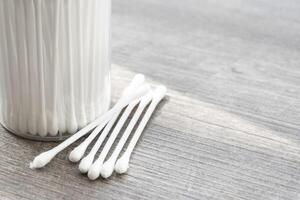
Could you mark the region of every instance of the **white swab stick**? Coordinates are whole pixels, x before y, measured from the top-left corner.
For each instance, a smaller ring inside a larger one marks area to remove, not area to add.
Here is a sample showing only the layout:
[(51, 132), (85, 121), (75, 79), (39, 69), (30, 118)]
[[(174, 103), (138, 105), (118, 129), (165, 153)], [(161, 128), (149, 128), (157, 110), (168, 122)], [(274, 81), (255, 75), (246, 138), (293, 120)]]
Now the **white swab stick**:
[(24, 1), (16, 5), (16, 12), (19, 13), (16, 17), (16, 25), (17, 31), (16, 29), (17, 35), (16, 33), (17, 39), (17, 48), (19, 64), (18, 63), (20, 81), (19, 82), (19, 89), (22, 89), (18, 92), (22, 95), (23, 100), (22, 107), (21, 105), (19, 113), (20, 111), (19, 129), (20, 133), (26, 134), (28, 131), (27, 127), (28, 115), (27, 117), (29, 103), (27, 94), (29, 89), (28, 86), (28, 80), (29, 80), (28, 76), (27, 55), (27, 49), (25, 45), (24, 44), (26, 41), (26, 33), (25, 12), (25, 8)]
[(152, 101), (137, 129), (134, 134), (132, 139), (129, 144), (128, 147), (122, 157), (117, 160), (115, 167), (115, 171), (120, 174), (124, 173), (128, 170), (129, 166), (129, 160), (133, 150), (145, 127), (155, 109), (159, 102), (163, 99), (166, 94), (167, 90), (165, 86), (159, 86), (154, 92), (153, 100)]
[(36, 28), (35, 23), (36, 25), (35, 9), (35, 5), (33, 1), (32, 0), (30, 1), (25, 3), (26, 9), (26, 22), (27, 20), (26, 26), (27, 26), (26, 30), (28, 38), (26, 43), (28, 48), (28, 65), (30, 70), (29, 73), (30, 87), (29, 85), (30, 93), (29, 91), (30, 101), (30, 112), (28, 128), (30, 133), (34, 135), (38, 134), (37, 133), (37, 116), (38, 112), (37, 107), (38, 102), (37, 99), (39, 98), (37, 93), (38, 89), (37, 76), (37, 71), (36, 66), (38, 66), (37, 61), (37, 49)]
[(45, 76), (44, 67), (43, 44), (42, 23), (42, 6), (43, 2), (42, 0), (38, 0), (36, 1), (37, 5), (36, 10), (37, 17), (36, 26), (38, 35), (37, 33), (38, 55), (38, 61), (39, 91), (39, 100), (40, 98), (39, 104), (39, 108), (40, 116), (38, 119), (38, 134), (44, 138), (47, 134), (47, 130), (46, 109), (45, 88), (45, 79), (44, 74)]
[(104, 147), (95, 163), (94, 162), (92, 166), (89, 170), (88, 173), (88, 177), (92, 180), (94, 180), (99, 177), (100, 173), (101, 167), (105, 158), (111, 147), (116, 138), (119, 133), (125, 122), (128, 118), (133, 109), (138, 103), (140, 101), (133, 101), (133, 102), (129, 104), (119, 120), (113, 131), (110, 136)]
[(77, 8), (78, 16), (78, 37), (79, 43), (78, 41), (79, 47), (78, 46), (79, 52), (79, 72), (78, 86), (79, 88), (79, 99), (80, 105), (79, 103), (80, 109), (79, 107), (80, 113), (79, 118), (78, 123), (79, 121), (79, 128), (83, 128), (87, 123), (87, 120), (85, 106), (84, 90), (85, 86), (84, 75), (85, 70), (83, 52), (84, 47), (83, 40), (83, 14), (82, 16), (83, 10), (82, 12), (83, 3), (84, 2), (80, 1), (77, 3), (79, 4)]
[(137, 122), (146, 106), (149, 104), (153, 97), (153, 92), (150, 92), (143, 97), (142, 97), (141, 101), (138, 107), (124, 133), (120, 140), (111, 156), (103, 165), (100, 173), (103, 178), (107, 178), (112, 175), (114, 169), (115, 163), (121, 151), (132, 131)]
[[(89, 145), (104, 127), (107, 123), (104, 123), (100, 125), (89, 135), (90, 136), (83, 141), (85, 142), (83, 142), (72, 151), (69, 156), (69, 160), (72, 162), (78, 162), (83, 156), (86, 150)], [(134, 77), (135, 81), (132, 81), (128, 88), (132, 88), (138, 87), (143, 84), (143, 83), (145, 80), (144, 76), (140, 74), (139, 74)], [(118, 103), (123, 99), (121, 98), (125, 98), (127, 94), (125, 94), (129, 92), (129, 90), (127, 89), (125, 89), (122, 95), (122, 96)]]
[(51, 100), (51, 105), (52, 117), (51, 121), (49, 125), (49, 132), (50, 136), (55, 136), (57, 135), (59, 130), (58, 127), (57, 107), (58, 101), (57, 103), (58, 89), (58, 77), (55, 75), (58, 73), (59, 67), (59, 61), (58, 54), (57, 50), (59, 46), (59, 36), (60, 16), (60, 5), (61, 1), (57, 0), (54, 1), (55, 6), (54, 29), (55, 27), (54, 40), (53, 59), (54, 59), (53, 74), (54, 74), (53, 79), (53, 88), (52, 86), (53, 97)]
[[(139, 98), (149, 91), (149, 86), (145, 85), (147, 86), (141, 86), (136, 92), (126, 96), (126, 97), (122, 98), (123, 100), (115, 105), (112, 109), (79, 131), (54, 148), (37, 156), (30, 164), (30, 168), (34, 169), (35, 168), (41, 168), (45, 166), (47, 164), (60, 152), (83, 136), (85, 135), (93, 129), (100, 124), (107, 122), (117, 113), (121, 111), (124, 107), (130, 103), (131, 101)], [(126, 88), (125, 91), (127, 91), (126, 94), (130, 94), (131, 91), (135, 91), (133, 86), (137, 84), (135, 83), (141, 81), (140, 76), (138, 77), (136, 76), (130, 85), (131, 89)]]
[(78, 129), (78, 125), (76, 117), (75, 109), (75, 105), (74, 84), (74, 72), (73, 53), (73, 34), (71, 33), (72, 29), (72, 24), (71, 20), (72, 18), (72, 14), (71, 12), (72, 8), (71, 6), (72, 2), (68, 0), (67, 5), (66, 20), (66, 24), (65, 24), (67, 32), (67, 47), (68, 57), (67, 61), (69, 66), (68, 68), (68, 72), (70, 75), (68, 76), (69, 80), (68, 79), (69, 93), (70, 91), (69, 96), (70, 97), (69, 102), (67, 105), (68, 111), (67, 116), (68, 116), (66, 120), (67, 131), (72, 134), (76, 132)]

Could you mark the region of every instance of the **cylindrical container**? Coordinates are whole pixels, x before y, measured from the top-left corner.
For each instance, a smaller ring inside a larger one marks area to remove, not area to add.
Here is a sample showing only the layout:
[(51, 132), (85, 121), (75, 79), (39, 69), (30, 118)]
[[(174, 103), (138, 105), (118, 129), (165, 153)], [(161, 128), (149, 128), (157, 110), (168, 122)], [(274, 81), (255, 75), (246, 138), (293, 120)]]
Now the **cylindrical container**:
[(99, 116), (108, 109), (110, 102), (110, 36), (111, 0), (0, 0), (0, 122), (7, 129), (16, 134), (30, 139), (43, 140), (61, 140), (69, 136)]

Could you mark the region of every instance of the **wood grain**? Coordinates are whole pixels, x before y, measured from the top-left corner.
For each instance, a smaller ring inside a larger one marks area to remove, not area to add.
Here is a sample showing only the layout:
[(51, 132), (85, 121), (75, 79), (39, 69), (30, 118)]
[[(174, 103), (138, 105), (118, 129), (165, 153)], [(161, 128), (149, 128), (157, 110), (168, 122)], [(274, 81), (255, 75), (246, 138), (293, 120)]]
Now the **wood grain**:
[(144, 73), (152, 84), (164, 84), (169, 88), (168, 96), (159, 106), (147, 127), (132, 156), (131, 167), (127, 175), (121, 176), (115, 175), (108, 180), (90, 181), (78, 172), (77, 165), (72, 164), (66, 159), (71, 148), (62, 153), (45, 168), (38, 171), (29, 170), (28, 165), (35, 155), (56, 145), (52, 143), (35, 142), (18, 138), (0, 128), (0, 199), (185, 199), (300, 200), (300, 19), (300, 2), (296, 0), (275, 1), (230, 0), (226, 1), (172, 0), (167, 1), (155, 0), (113, 0), (112, 38), (113, 64), (112, 70), (113, 100), (117, 99), (122, 89), (136, 73)]

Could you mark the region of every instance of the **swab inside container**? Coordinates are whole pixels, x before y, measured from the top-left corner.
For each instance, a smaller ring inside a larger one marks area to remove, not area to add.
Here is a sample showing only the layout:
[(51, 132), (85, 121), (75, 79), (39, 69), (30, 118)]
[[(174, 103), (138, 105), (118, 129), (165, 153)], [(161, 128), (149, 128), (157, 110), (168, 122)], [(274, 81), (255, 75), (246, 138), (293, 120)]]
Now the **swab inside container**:
[(31, 0), (25, 1), (9, 0), (0, 2), (0, 81), (0, 119), (1, 124), (12, 132), (27, 138), (41, 140), (61, 140), (76, 132), (102, 114), (109, 108), (110, 100), (110, 6), (110, 0), (91, 0), (87, 1), (81, 0)]

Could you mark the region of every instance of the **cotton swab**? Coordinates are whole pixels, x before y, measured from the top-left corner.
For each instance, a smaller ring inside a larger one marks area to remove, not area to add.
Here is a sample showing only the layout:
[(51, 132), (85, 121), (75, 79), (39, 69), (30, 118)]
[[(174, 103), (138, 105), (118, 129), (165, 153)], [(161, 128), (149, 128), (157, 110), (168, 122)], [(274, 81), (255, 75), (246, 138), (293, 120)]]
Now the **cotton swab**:
[(128, 170), (129, 166), (129, 160), (133, 150), (146, 125), (155, 109), (159, 102), (163, 99), (166, 94), (167, 90), (165, 86), (159, 86), (154, 92), (154, 96), (152, 101), (137, 129), (134, 134), (132, 139), (129, 144), (128, 147), (122, 157), (117, 160), (115, 167), (115, 171), (120, 174), (124, 173)]
[[(90, 136), (83, 141), (85, 142), (83, 142), (72, 151), (69, 156), (69, 160), (72, 162), (78, 162), (83, 156), (86, 150), (89, 145), (99, 133), (104, 127), (107, 124), (105, 123), (104, 123), (100, 125), (89, 135)], [(129, 87), (138, 87), (138, 85), (142, 85), (145, 79), (143, 75), (139, 74), (135, 77), (137, 81), (130, 85)], [(120, 101), (126, 96), (129, 91), (126, 89), (125, 89), (120, 100), (118, 101)], [(82, 171), (86, 171), (86, 172), (88, 171), (84, 170)]]
[(138, 103), (140, 101), (133, 101), (133, 102), (129, 104), (119, 120), (113, 131), (110, 136), (103, 149), (101, 152), (99, 157), (91, 167), (88, 172), (88, 177), (92, 180), (94, 180), (99, 177), (102, 164), (104, 160), (112, 145), (120, 131), (123, 126), (125, 122), (128, 118), (133, 109)]
[(149, 104), (153, 97), (153, 92), (149, 93), (142, 98), (140, 103), (134, 115), (126, 129), (117, 146), (111, 156), (103, 165), (100, 173), (103, 178), (108, 178), (112, 174), (114, 169), (115, 163), (120, 153), (128, 138), (137, 122), (146, 106)]
[[(86, 111), (85, 108), (84, 89), (85, 84), (84, 81), (84, 67), (83, 48), (83, 21), (82, 16), (83, 18), (82, 11), (82, 1), (78, 1), (79, 4), (77, 8), (78, 18), (78, 37), (79, 43), (78, 41), (79, 48), (78, 46), (79, 52), (79, 57), (78, 55), (79, 63), (79, 78), (78, 82), (79, 86), (79, 99), (80, 105), (79, 111), (80, 109), (79, 121), (78, 119), (79, 125), (78, 123), (79, 128), (83, 128), (87, 123)], [(58, 0), (59, 2), (61, 1), (59, 0)]]
[[(30, 164), (30, 169), (40, 168), (44, 167), (47, 164), (60, 152), (83, 136), (85, 135), (93, 129), (100, 124), (107, 122), (117, 113), (132, 101), (139, 98), (149, 91), (149, 86), (142, 86), (134, 93), (123, 98), (122, 97), (123, 100), (115, 105), (114, 107), (102, 116), (98, 118), (94, 121), (82, 129), (54, 148), (37, 156)], [(137, 85), (141, 79), (140, 75), (139, 77), (136, 76), (128, 88), (125, 89), (126, 94), (129, 94), (134, 91), (132, 85)]]
[[(10, 112), (9, 123), (11, 127), (17, 127), (18, 121), (18, 109), (19, 105), (18, 100), (19, 100), (17, 95), (18, 95), (16, 83), (19, 81), (15, 81), (14, 78), (13, 74), (17, 73), (15, 68), (17, 67), (17, 56), (15, 44), (14, 40), (16, 31), (13, 30), (15, 20), (10, 18), (15, 15), (15, 10), (12, 5), (10, 5), (13, 1), (3, 1), (4, 5), (4, 13), (6, 12), (5, 16), (8, 23), (3, 23), (7, 26), (3, 29), (6, 30), (7, 43), (6, 48), (7, 46), (8, 64), (7, 68), (8, 70), (9, 80), (11, 87), (12, 91), (10, 92), (11, 96), (9, 110)], [(12, 14), (8, 14), (8, 13), (12, 12)]]
[(38, 134), (43, 137), (47, 135), (47, 126), (46, 113), (46, 109), (45, 88), (44, 65), (43, 48), (43, 44), (42, 23), (42, 5), (43, 1), (41, 0), (37, 0), (36, 3), (37, 4), (36, 9), (37, 18), (36, 22), (37, 36), (37, 46), (38, 52), (37, 56), (38, 60), (38, 66), (39, 95), (39, 100), (40, 98), (39, 107), (40, 116), (38, 119)]
[[(96, 115), (96, 110), (99, 105), (96, 106), (94, 101), (96, 94), (96, 89), (97, 85), (95, 84), (93, 84), (97, 78), (97, 68), (99, 68), (98, 63), (96, 63), (96, 59), (98, 55), (97, 54), (97, 48), (100, 46), (96, 45), (92, 45), (91, 48), (91, 57), (89, 66), (90, 68), (90, 75), (91, 73), (90, 80), (90, 92), (87, 94), (90, 98), (90, 102), (92, 110), (90, 110), (90, 117), (93, 119)], [(97, 41), (97, 26), (95, 25), (99, 14), (99, 12), (97, 12), (97, 5), (99, 1), (94, 1), (90, 4), (91, 6), (91, 8), (90, 12), (92, 13), (91, 22), (92, 26), (91, 27), (91, 36), (89, 36), (93, 39), (89, 42), (93, 42)]]
[(61, 1), (57, 0), (54, 1), (55, 7), (55, 11), (54, 24), (55, 29), (54, 38), (53, 59), (54, 60), (53, 73), (54, 74), (53, 79), (53, 87), (52, 85), (53, 91), (53, 96), (51, 100), (52, 106), (51, 104), (52, 112), (52, 118), (50, 122), (49, 131), (50, 136), (56, 136), (58, 133), (58, 126), (57, 107), (57, 101), (58, 93), (57, 95), (58, 85), (58, 77), (54, 75), (57, 73), (58, 73), (59, 65), (58, 67), (59, 59), (57, 50), (59, 46), (59, 36), (60, 16), (60, 5)]
[(20, 108), (20, 113), (19, 128), (20, 132), (24, 134), (28, 132), (28, 117), (26, 116), (29, 111), (28, 109), (29, 105), (29, 97), (27, 93), (29, 89), (28, 65), (27, 58), (28, 58), (27, 53), (27, 49), (25, 44), (26, 42), (25, 11), (25, 4), (23, 1), (16, 5), (16, 12), (20, 13), (16, 17), (17, 40), (18, 48), (18, 57), (19, 63), (20, 63), (24, 64), (22, 65), (19, 64), (19, 72), (20, 76), (19, 87), (21, 95), (24, 100), (24, 104)]
[(36, 28), (35, 24), (36, 24), (35, 10), (35, 6), (33, 1), (32, 0), (27, 3), (25, 3), (26, 9), (26, 17), (27, 21), (26, 25), (27, 27), (26, 29), (27, 39), (26, 43), (28, 52), (28, 56), (29, 76), (29, 86), (30, 108), (29, 106), (30, 113), (28, 127), (29, 133), (33, 135), (36, 135), (38, 131), (37, 130), (37, 116), (38, 112), (37, 107), (38, 102), (37, 99), (39, 98), (37, 93), (38, 89), (37, 76), (37, 70), (36, 66), (38, 66), (36, 56), (37, 58), (37, 49)]
[[(66, 17), (66, 24), (65, 24), (67, 32), (67, 45), (68, 53), (67, 57), (68, 57), (67, 61), (69, 66), (68, 69), (69, 70), (68, 83), (70, 95), (70, 101), (67, 105), (68, 111), (67, 116), (67, 128), (68, 132), (73, 134), (74, 133), (78, 130), (78, 125), (75, 112), (75, 106), (74, 85), (74, 72), (73, 53), (73, 42), (72, 25), (71, 18), (72, 20), (72, 15), (71, 10), (72, 10), (71, 6), (72, 2), (68, 1), (66, 12), (65, 11)], [(94, 76), (94, 75), (95, 74), (91, 75)]]

